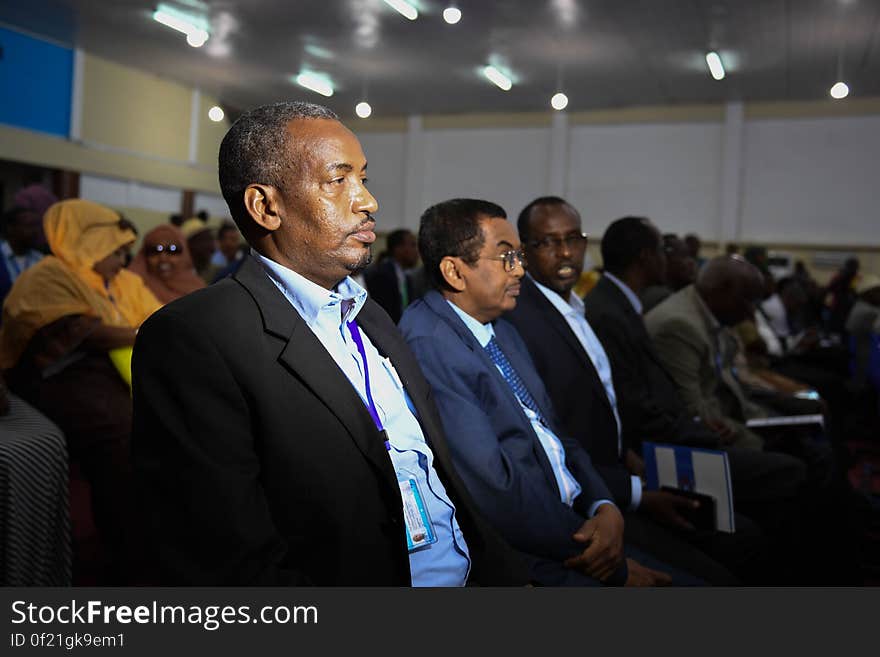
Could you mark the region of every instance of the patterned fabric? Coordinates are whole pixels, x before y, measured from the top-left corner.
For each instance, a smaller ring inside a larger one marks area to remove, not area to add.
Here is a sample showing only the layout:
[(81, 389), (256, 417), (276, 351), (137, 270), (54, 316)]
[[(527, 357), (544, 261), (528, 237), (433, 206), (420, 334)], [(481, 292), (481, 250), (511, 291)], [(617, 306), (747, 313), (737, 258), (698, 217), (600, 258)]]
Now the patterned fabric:
[(540, 409), (524, 383), (501, 349), (495, 337), (492, 337), (490, 341), (484, 348), (492, 360), (501, 370), (504, 377), (522, 404), (534, 412), (537, 416), (542, 425), (550, 427), (548, 423), (541, 413)]
[(0, 586), (69, 586), (71, 582), (71, 533), (68, 485), (68, 460), (65, 439), (60, 430), (44, 416), (14, 395), (10, 395), (10, 412), (0, 418)]

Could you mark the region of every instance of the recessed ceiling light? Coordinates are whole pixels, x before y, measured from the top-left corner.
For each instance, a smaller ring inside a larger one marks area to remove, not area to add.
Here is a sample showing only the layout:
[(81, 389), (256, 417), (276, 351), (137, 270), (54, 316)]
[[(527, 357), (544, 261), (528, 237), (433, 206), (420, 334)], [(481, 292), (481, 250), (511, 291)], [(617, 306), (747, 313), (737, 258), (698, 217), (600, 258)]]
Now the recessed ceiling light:
[(393, 8), (408, 19), (411, 20), (415, 20), (418, 16), (418, 11), (414, 6), (403, 0), (384, 0), (386, 4)]
[(333, 96), (333, 89), (332, 85), (328, 79), (321, 75), (309, 72), (304, 72), (295, 77), (296, 83), (305, 88), (327, 97)]
[(712, 51), (706, 54), (705, 58), (711, 74), (715, 80), (722, 80), (725, 76), (725, 71), (720, 58), (717, 52)]
[(459, 22), (462, 16), (462, 12), (456, 7), (450, 7), (446, 8), (443, 12), (443, 17), (445, 21), (449, 24), (455, 24)]
[(197, 48), (203, 46), (207, 41), (209, 37), (208, 33), (204, 30), (197, 29), (187, 34), (186, 41), (192, 47)]
[(512, 82), (509, 77), (508, 77), (492, 65), (484, 67), (483, 73), (487, 79), (488, 79), (504, 91), (509, 91), (512, 87)]
[(837, 99), (842, 99), (848, 96), (849, 92), (849, 88), (847, 84), (841, 81), (837, 81), (831, 88), (829, 92), (832, 98)]
[(356, 115), (361, 118), (367, 118), (372, 114), (372, 109), (369, 103), (365, 101), (362, 101), (357, 104), (355, 108)]
[(224, 117), (224, 111), (218, 106), (214, 106), (209, 109), (208, 114), (209, 119), (214, 122), (220, 122)]
[(558, 92), (552, 97), (550, 102), (553, 109), (559, 111), (564, 109), (567, 107), (569, 100), (567, 96), (562, 92)]

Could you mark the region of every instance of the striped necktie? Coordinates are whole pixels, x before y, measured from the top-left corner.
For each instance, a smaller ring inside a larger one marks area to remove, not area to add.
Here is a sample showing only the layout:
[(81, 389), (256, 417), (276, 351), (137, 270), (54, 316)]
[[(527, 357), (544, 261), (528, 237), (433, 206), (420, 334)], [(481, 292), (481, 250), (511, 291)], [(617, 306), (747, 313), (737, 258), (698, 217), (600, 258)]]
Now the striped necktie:
[(543, 416), (537, 404), (524, 383), (501, 349), (494, 335), (484, 349), (495, 364), (499, 367), (505, 379), (521, 403), (535, 413), (542, 425), (549, 427), (549, 425)]

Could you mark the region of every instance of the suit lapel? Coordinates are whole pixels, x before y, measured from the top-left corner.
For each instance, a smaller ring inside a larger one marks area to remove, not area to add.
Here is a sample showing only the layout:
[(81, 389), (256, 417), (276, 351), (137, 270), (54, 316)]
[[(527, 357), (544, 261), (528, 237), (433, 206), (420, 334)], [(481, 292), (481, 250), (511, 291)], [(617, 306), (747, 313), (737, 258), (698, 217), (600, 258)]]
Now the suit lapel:
[(442, 472), (453, 472), (451, 457), (441, 428), (436, 421), (436, 411), (430, 407), (430, 389), (414, 357), (396, 327), (392, 325), (382, 327), (383, 319), (372, 301), (368, 301), (358, 315), (358, 324), (368, 336), (380, 354), (390, 359), (399, 377), (417, 412), (418, 420), (427, 441)]
[(366, 406), (348, 379), (301, 317), (253, 258), (248, 258), (235, 277), (252, 295), (262, 314), (265, 331), (287, 342), (279, 355), (279, 361), (320, 399), (344, 426), (358, 448), (392, 486), (396, 485), (396, 478), (389, 458)]
[(597, 396), (604, 404), (608, 413), (613, 413), (607, 394), (596, 369), (591, 359), (564, 317), (542, 293), (529, 278), (525, 277), (522, 283), (522, 295), (526, 304), (532, 304), (532, 308), (537, 312), (536, 321), (545, 321), (560, 336), (575, 355), (575, 360), (587, 371), (589, 380)]

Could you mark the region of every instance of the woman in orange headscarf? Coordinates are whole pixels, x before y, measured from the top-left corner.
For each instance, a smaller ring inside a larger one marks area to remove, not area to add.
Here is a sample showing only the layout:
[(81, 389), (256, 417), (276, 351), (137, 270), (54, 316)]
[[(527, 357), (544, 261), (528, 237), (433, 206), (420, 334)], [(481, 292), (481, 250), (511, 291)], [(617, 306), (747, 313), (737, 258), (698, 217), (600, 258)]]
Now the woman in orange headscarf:
[(205, 282), (195, 272), (184, 235), (178, 228), (170, 224), (165, 224), (157, 227), (145, 235), (142, 247), (130, 265), (129, 270), (141, 276), (148, 287), (161, 303), (165, 304), (198, 289), (205, 287)]
[(132, 406), (129, 388), (109, 357), (111, 350), (133, 346), (138, 326), (161, 305), (139, 276), (124, 269), (125, 255), (137, 236), (130, 225), (111, 209), (85, 200), (68, 200), (51, 205), (44, 217), (45, 232), (52, 254), (24, 272), (14, 284), (4, 304), (0, 334), (0, 369), (5, 369), (9, 387), (52, 419), (64, 431), (72, 458), (78, 461), (91, 486), (93, 513), (113, 570), (108, 574), (107, 583), (122, 582), (130, 544), (129, 520), (132, 515), (129, 446)]

